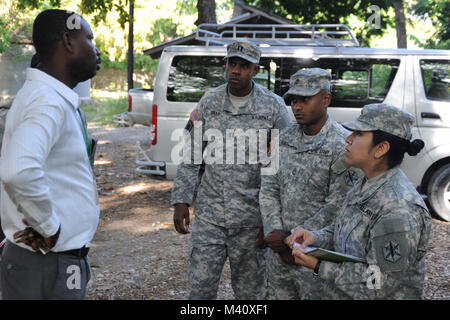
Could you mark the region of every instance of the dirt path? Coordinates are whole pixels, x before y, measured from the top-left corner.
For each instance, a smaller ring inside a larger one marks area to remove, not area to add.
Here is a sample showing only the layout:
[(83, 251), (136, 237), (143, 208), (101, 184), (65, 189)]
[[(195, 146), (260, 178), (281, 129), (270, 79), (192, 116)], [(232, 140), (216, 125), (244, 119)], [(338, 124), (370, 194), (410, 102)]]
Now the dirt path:
[[(187, 299), (188, 294), (187, 265), (187, 255), (189, 235), (180, 235), (174, 230), (172, 218), (173, 212), (170, 202), (171, 181), (158, 180), (136, 172), (136, 149), (135, 142), (139, 140), (143, 149), (149, 149), (149, 128), (142, 126), (128, 127), (90, 126), (88, 132), (99, 139), (96, 158), (95, 171), (99, 190), (101, 209), (101, 218), (98, 230), (92, 243), (90, 258), (92, 269), (92, 277), (88, 287), (87, 299)], [(428, 270), (425, 289), (425, 299), (450, 299), (449, 241), (450, 224), (434, 219), (429, 251), (427, 255), (427, 266)], [(232, 299), (229, 267), (227, 263), (219, 288), (218, 299)]]

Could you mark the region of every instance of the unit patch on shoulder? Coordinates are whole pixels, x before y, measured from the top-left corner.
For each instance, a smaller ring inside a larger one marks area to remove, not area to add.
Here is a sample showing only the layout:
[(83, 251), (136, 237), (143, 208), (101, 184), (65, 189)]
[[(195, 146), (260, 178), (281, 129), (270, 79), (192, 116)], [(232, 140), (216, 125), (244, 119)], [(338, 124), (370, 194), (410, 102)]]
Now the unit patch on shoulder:
[(355, 184), (359, 177), (358, 176), (353, 170), (349, 169), (345, 175), (344, 177), (345, 179), (346, 184), (349, 186), (353, 186)]
[(383, 248), (383, 252), (385, 260), (386, 260), (393, 263), (397, 262), (401, 257), (400, 249), (400, 245), (396, 242), (391, 240), (385, 244)]

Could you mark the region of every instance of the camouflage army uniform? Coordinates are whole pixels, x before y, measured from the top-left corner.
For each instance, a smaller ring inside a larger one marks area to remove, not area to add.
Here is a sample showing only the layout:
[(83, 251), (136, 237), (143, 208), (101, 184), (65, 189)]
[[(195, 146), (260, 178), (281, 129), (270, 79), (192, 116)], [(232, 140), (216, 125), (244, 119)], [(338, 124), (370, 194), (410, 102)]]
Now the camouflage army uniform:
[[(261, 165), (258, 163), (252, 164), (246, 159), (244, 164), (229, 163), (224, 159), (222, 164), (206, 164), (204, 170), (195, 200), (195, 219), (191, 235), (188, 270), (190, 279), (190, 299), (216, 299), (217, 288), (223, 266), (228, 255), (232, 272), (232, 285), (236, 299), (257, 299), (262, 285), (264, 268), (262, 254), (262, 250), (255, 247), (259, 229), (262, 224), (258, 201)], [(248, 102), (241, 108), (234, 107), (228, 95), (227, 83), (207, 92), (201, 99), (197, 108), (191, 115), (195, 123), (190, 135), (194, 138), (196, 130), (202, 130), (202, 137), (210, 129), (218, 130), (226, 141), (232, 141), (231, 147), (236, 155), (237, 139), (231, 140), (236, 130), (285, 128), (291, 121), (283, 100), (268, 90), (253, 82), (253, 89)], [(172, 191), (171, 204), (184, 203), (191, 205), (194, 200), (194, 190), (197, 182), (200, 165), (182, 163), (178, 168)], [(249, 144), (245, 145), (245, 153), (248, 154)], [(226, 156), (225, 148), (222, 156)]]
[[(381, 175), (369, 180), (362, 178), (349, 193), (342, 212), (333, 224), (315, 233), (320, 238), (313, 245), (364, 258), (368, 263), (335, 263), (322, 261), (319, 270), (319, 277), (328, 281), (325, 291), (327, 299), (420, 299), (422, 295), (425, 272), (425, 255), (428, 243), (431, 224), (431, 219), (425, 204), (402, 171), (397, 168), (393, 168)], [(376, 266), (380, 273), (378, 279), (375, 269), (370, 270), (368, 266)]]
[[(357, 174), (345, 163), (344, 154), (346, 144), (344, 139), (351, 133), (328, 116), (326, 121), (319, 133), (305, 140), (304, 126), (297, 124), (283, 131), (279, 138), (279, 152), (272, 152), (272, 156), (279, 156), (279, 171), (274, 175), (262, 176), (260, 203), (265, 236), (275, 230), (281, 230), (287, 232), (300, 227), (312, 229), (319, 229), (328, 225), (333, 221), (346, 193), (358, 178)], [(278, 254), (270, 249), (266, 254), (266, 266), (267, 264), (265, 299), (321, 299), (323, 281), (314, 278), (309, 270), (303, 267), (284, 263)], [(301, 69), (291, 76), (289, 89), (284, 96), (287, 101), (293, 96), (315, 96), (322, 90), (330, 91), (331, 86), (330, 82), (331, 76), (328, 71), (319, 68)]]
[[(260, 205), (263, 218), (265, 235), (276, 229), (280, 230), (289, 231), (300, 226), (306, 229), (319, 229), (332, 223), (348, 190), (358, 178), (354, 170), (350, 170), (344, 159), (345, 138), (350, 133), (329, 117), (319, 133), (309, 143), (301, 143), (303, 132), (301, 125), (294, 125), (281, 133), (279, 145), (280, 163), (278, 173), (272, 176), (268, 175), (262, 177), (260, 197)], [(322, 281), (314, 279), (309, 269), (295, 265), (290, 265), (283, 263), (278, 254), (269, 249), (266, 255), (267, 272), (266, 277), (267, 294), (266, 298), (273, 299), (320, 299), (322, 294)]]
[[(348, 193), (343, 208), (333, 224), (315, 233), (319, 239), (312, 245), (367, 259), (367, 263), (335, 263), (322, 261), (319, 268), (319, 277), (328, 281), (325, 290), (326, 298), (333, 299), (421, 299), (425, 274), (425, 258), (431, 226), (431, 219), (425, 203), (405, 175), (397, 166), (370, 180), (363, 176)], [(391, 106), (380, 104), (364, 106), (359, 120), (342, 124), (351, 130), (368, 131), (381, 130), (408, 140), (411, 140), (411, 128), (414, 117), (406, 112)]]

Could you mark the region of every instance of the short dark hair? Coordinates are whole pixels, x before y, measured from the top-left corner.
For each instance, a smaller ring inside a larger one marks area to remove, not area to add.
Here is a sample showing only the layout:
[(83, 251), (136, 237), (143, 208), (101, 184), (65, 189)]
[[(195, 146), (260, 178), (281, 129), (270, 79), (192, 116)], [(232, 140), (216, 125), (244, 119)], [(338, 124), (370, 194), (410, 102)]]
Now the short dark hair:
[(386, 141), (390, 144), (390, 148), (387, 154), (388, 165), (390, 169), (401, 164), (404, 158), (404, 154), (407, 153), (411, 156), (415, 156), (421, 151), (424, 146), (424, 142), (420, 139), (416, 139), (412, 141), (407, 140), (399, 137), (380, 130), (375, 130), (377, 131), (373, 131), (373, 135), (372, 146), (375, 146), (381, 142)]
[(73, 17), (74, 13), (66, 10), (54, 9), (51, 9), (40, 12), (34, 21), (32, 37), (33, 43), (37, 53), (39, 54), (41, 58), (48, 57), (52, 55), (56, 45), (62, 38), (64, 33), (67, 32), (70, 34), (76, 33), (80, 30), (76, 28), (69, 28), (68, 24), (69, 18)]

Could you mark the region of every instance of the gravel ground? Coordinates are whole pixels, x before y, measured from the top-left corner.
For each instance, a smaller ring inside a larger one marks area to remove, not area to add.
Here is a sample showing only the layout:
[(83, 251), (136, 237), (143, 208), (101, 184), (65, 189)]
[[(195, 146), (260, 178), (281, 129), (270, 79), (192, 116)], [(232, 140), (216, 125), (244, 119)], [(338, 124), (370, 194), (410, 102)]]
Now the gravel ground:
[[(173, 227), (173, 209), (170, 203), (170, 193), (173, 181), (159, 180), (136, 172), (136, 141), (140, 141), (144, 150), (149, 149), (149, 128), (143, 126), (125, 127), (100, 126), (94, 127), (89, 126), (89, 133), (99, 139), (96, 158), (95, 171), (100, 198), (101, 212), (100, 224), (92, 244), (89, 256), (91, 262), (92, 278), (88, 285), (87, 299), (145, 299), (149, 300), (172, 299), (188, 299), (188, 283), (186, 270), (188, 245), (190, 235), (179, 235)], [(232, 299), (229, 268), (227, 264), (220, 286), (218, 299)]]
[[(144, 150), (149, 149), (149, 128), (143, 126), (125, 127), (99, 126), (89, 126), (89, 133), (99, 139), (96, 159), (95, 172), (100, 196), (101, 212), (100, 224), (92, 244), (92, 248), (89, 254), (92, 268), (92, 278), (88, 285), (87, 300), (136, 300), (188, 299), (187, 258), (189, 235), (180, 235), (175, 231), (172, 220), (173, 210), (170, 204), (170, 192), (173, 182), (151, 178), (135, 171), (136, 141), (140, 141)], [(430, 246), (427, 256), (427, 272), (424, 295), (426, 299), (450, 299), (449, 240), (450, 224), (433, 218)], [(234, 299), (230, 282), (230, 272), (228, 263), (225, 267), (219, 287), (218, 299)]]

